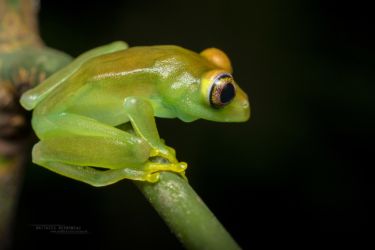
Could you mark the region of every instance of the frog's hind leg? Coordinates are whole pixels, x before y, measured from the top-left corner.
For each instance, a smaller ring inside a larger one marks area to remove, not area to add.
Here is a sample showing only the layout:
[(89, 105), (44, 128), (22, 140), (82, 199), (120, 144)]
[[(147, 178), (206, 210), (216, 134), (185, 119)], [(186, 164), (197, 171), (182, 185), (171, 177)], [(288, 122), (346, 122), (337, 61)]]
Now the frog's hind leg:
[(76, 180), (81, 181), (96, 187), (109, 185), (124, 179), (128, 179), (141, 181), (156, 182), (159, 178), (159, 171), (174, 171), (183, 174), (186, 168), (186, 163), (177, 163), (166, 164), (150, 162), (149, 161), (135, 167), (134, 165), (124, 166), (123, 168), (106, 170), (99, 170), (91, 167), (72, 164), (56, 161), (60, 158), (57, 157), (56, 150), (49, 148), (48, 138), (46, 141), (41, 141), (34, 146), (32, 154), (33, 162), (54, 172)]
[(108, 170), (98, 170), (91, 167), (74, 165), (65, 163), (49, 161), (43, 158), (43, 150), (41, 146), (41, 141), (34, 146), (33, 151), (33, 161), (37, 164), (42, 166), (54, 172), (62, 175), (97, 187), (109, 185), (119, 181), (123, 179), (129, 179), (143, 181), (156, 182), (159, 178), (159, 173), (155, 172), (151, 173), (140, 170), (136, 170), (129, 168), (116, 169)]
[(92, 166), (104, 168), (114, 169), (126, 167), (130, 164), (134, 165), (141, 164), (147, 161), (150, 155), (150, 146), (142, 139), (136, 136), (93, 119), (75, 114), (64, 113), (64, 114), (45, 116), (33, 119), (33, 127), (41, 141), (40, 146), (44, 155), (46, 160), (62, 162), (70, 164), (85, 166)]
[[(33, 162), (63, 175), (97, 186), (107, 185), (125, 178), (136, 180), (157, 181), (155, 172), (163, 170), (182, 172), (187, 167), (180, 164), (166, 164), (159, 166), (155, 163), (148, 162), (151, 149), (148, 143), (136, 136), (121, 130), (99, 122), (93, 119), (78, 115), (77, 114), (63, 114), (36, 118), (32, 123), (41, 141), (33, 147)], [(89, 166), (111, 169), (102, 171), (87, 166)]]

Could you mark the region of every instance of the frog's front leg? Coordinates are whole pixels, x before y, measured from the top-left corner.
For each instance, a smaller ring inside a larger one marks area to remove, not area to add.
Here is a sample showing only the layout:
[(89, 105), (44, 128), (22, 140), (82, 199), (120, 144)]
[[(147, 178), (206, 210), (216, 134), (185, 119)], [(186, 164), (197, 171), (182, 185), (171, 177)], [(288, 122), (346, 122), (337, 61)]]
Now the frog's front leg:
[(138, 97), (127, 97), (124, 101), (124, 107), (129, 117), (131, 123), (137, 135), (144, 139), (152, 148), (151, 155), (149, 156), (158, 156), (162, 157), (166, 159), (173, 164), (178, 162), (176, 158), (174, 149), (165, 145), (160, 138), (157, 129), (155, 121), (154, 112), (152, 106), (148, 101)]

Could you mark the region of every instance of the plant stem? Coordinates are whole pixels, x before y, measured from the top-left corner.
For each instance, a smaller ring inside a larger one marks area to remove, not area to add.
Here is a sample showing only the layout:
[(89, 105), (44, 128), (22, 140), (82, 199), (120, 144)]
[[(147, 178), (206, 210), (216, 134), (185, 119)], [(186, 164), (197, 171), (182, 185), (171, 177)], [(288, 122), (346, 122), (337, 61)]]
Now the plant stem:
[(188, 182), (176, 174), (168, 172), (163, 172), (160, 176), (160, 181), (154, 184), (143, 182), (135, 182), (138, 187), (144, 195), (157, 211), (172, 231), (187, 249), (224, 249), (228, 250), (240, 248), (229, 234), (188, 183)]

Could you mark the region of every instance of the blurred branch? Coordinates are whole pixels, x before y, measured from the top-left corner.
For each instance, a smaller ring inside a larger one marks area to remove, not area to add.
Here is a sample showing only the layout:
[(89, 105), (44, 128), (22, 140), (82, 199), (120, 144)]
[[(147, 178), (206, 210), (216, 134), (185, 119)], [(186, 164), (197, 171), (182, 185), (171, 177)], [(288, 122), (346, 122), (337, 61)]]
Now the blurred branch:
[(41, 82), (49, 75), (69, 62), (70, 58), (63, 53), (44, 47), (39, 35), (37, 25), (37, 16), (39, 5), (39, 1), (35, 0), (0, 0), (0, 249), (8, 248), (11, 241), (12, 221), (16, 208), (18, 194), (22, 181), (22, 174), (24, 167), (28, 162), (33, 134), (30, 125), (30, 115), (20, 106), (18, 101), (23, 92)]
[(21, 182), (23, 169), (27, 161), (26, 156), (28, 155), (30, 144), (29, 133), (24, 131), (29, 130), (25, 112), (18, 104), (18, 99), (23, 83), (11, 78), (22, 78), (21, 73), (17, 74), (14, 73), (21, 68), (14, 68), (5, 72), (4, 70), (5, 58), (14, 56), (20, 48), (27, 46), (30, 47), (41, 47), (42, 44), (39, 38), (36, 23), (36, 17), (37, 9), (34, 1), (14, 1), (0, 0), (0, 249), (9, 247), (11, 240), (11, 228), (13, 216), (16, 209), (16, 205)]

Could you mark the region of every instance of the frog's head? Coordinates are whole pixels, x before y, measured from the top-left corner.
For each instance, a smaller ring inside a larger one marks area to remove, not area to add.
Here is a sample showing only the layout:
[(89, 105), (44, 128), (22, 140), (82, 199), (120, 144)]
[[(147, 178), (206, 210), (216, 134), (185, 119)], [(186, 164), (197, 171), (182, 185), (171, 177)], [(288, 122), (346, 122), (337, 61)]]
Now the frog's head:
[(248, 98), (245, 92), (236, 83), (232, 75), (232, 69), (230, 61), (226, 54), (220, 50), (215, 48), (210, 48), (203, 51), (199, 54), (189, 51), (184, 53), (184, 56), (179, 58), (184, 62), (177, 64), (180, 66), (175, 67), (176, 72), (169, 81), (169, 85), (166, 89), (164, 97), (173, 109), (176, 116), (182, 120), (187, 122), (196, 120), (200, 118), (213, 121), (224, 122), (242, 122), (248, 120), (250, 116), (250, 108)]

